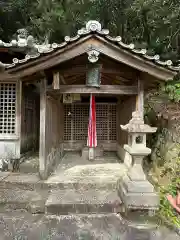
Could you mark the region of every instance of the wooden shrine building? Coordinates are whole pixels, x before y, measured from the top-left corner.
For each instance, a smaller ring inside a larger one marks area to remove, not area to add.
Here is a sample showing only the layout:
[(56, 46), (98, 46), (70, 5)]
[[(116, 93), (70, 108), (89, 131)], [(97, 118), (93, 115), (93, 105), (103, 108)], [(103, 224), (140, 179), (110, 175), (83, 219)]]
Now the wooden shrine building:
[(115, 37), (111, 37), (108, 30), (102, 28), (100, 23), (96, 21), (89, 21), (84, 28), (79, 30), (76, 36), (72, 37), (66, 36), (64, 42), (59, 44), (56, 43), (44, 45), (36, 45), (30, 35), (27, 39), (20, 38), (18, 41), (14, 40), (8, 46), (13, 44), (19, 47), (25, 47), (30, 50), (23, 59), (14, 58), (12, 63), (5, 63), (1, 58), (0, 89), (0, 158), (18, 160), (21, 153), (32, 149), (39, 150), (39, 171), (42, 178), (46, 178), (52, 170), (54, 165), (61, 161), (64, 151), (79, 151), (83, 153), (87, 146), (87, 142), (90, 94), (94, 94), (96, 101), (97, 155), (105, 151), (116, 151), (121, 159), (128, 164), (129, 159), (122, 146), (127, 142), (127, 134), (120, 129), (120, 125), (128, 123), (132, 116), (132, 112), (138, 110), (143, 118), (143, 110), (144, 92), (161, 82), (170, 80), (176, 75), (180, 68), (180, 66), (174, 66), (170, 60), (165, 62), (160, 60), (158, 55), (150, 56), (146, 54), (146, 49), (135, 49), (134, 44), (128, 44), (123, 43), (120, 36)]

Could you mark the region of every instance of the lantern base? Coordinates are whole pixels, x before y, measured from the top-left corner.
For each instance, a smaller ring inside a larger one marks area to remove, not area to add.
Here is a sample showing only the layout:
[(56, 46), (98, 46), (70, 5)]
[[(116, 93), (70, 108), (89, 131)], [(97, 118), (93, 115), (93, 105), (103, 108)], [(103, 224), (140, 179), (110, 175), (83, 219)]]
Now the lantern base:
[(119, 184), (118, 189), (118, 193), (126, 209), (141, 209), (154, 210), (158, 209), (159, 203), (159, 197), (157, 193), (156, 193), (152, 184), (147, 180), (132, 180), (127, 174), (121, 181)]

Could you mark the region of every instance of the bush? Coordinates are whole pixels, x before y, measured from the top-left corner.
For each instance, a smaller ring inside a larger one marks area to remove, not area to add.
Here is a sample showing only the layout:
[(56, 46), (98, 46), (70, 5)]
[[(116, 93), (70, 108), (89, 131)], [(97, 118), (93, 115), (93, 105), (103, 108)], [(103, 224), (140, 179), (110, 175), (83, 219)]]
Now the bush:
[(159, 186), (160, 194), (160, 208), (158, 214), (158, 215), (162, 221), (166, 220), (171, 223), (175, 225), (176, 227), (180, 228), (180, 219), (179, 215), (176, 210), (172, 207), (166, 197), (167, 194), (171, 194), (172, 196), (176, 196), (177, 194), (177, 190), (180, 189), (180, 158), (178, 158), (177, 161), (176, 165), (173, 170), (172, 173), (172, 180), (170, 184), (166, 187)]

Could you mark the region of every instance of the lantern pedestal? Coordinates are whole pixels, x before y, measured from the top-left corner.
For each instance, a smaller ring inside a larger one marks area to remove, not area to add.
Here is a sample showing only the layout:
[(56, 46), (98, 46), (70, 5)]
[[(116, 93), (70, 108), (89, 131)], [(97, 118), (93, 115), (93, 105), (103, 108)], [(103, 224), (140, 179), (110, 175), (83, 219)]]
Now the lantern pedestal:
[(159, 203), (159, 198), (158, 194), (154, 191), (154, 188), (152, 184), (147, 180), (143, 170), (142, 165), (143, 158), (151, 153), (151, 149), (147, 148), (141, 149), (136, 150), (126, 145), (125, 144), (124, 149), (132, 155), (133, 161), (134, 163), (128, 174), (122, 179), (122, 181), (119, 186), (119, 194), (123, 202), (126, 209), (139, 209), (154, 210), (158, 209)]
[(125, 211), (132, 209), (140, 210), (145, 209), (149, 211), (158, 209), (159, 203), (159, 196), (155, 191), (153, 185), (148, 181), (144, 172), (142, 166), (143, 159), (151, 153), (151, 149), (146, 147), (146, 134), (156, 132), (157, 128), (153, 128), (146, 124), (145, 125), (143, 119), (138, 112), (133, 112), (132, 117), (128, 124), (124, 126), (120, 125), (122, 129), (128, 132), (128, 144), (124, 145), (124, 149), (132, 156), (133, 164), (128, 173), (122, 180), (119, 184), (118, 191), (122, 201), (123, 201), (125, 207)]

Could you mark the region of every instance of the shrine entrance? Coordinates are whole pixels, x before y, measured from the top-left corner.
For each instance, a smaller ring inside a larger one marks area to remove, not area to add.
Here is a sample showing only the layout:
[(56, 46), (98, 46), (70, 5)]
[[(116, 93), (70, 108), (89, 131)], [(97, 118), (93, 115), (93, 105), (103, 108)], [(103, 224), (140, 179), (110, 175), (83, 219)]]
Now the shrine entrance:
[[(90, 96), (83, 97), (85, 96), (81, 97), (81, 102), (77, 102), (69, 104), (64, 104), (64, 143), (66, 147), (68, 144), (68, 149), (72, 148), (72, 150), (78, 150), (87, 144), (88, 131), (89, 111), (89, 104)], [(105, 97), (95, 96), (96, 104), (96, 120), (97, 142), (98, 146), (102, 146), (104, 147), (109, 144), (113, 146), (113, 144), (117, 142), (117, 102), (119, 100), (115, 97)], [(108, 149), (111, 150), (111, 147)]]
[[(1, 106), (2, 110), (1, 119), (1, 156), (6, 155), (8, 149), (11, 156), (16, 159), (20, 158), (20, 150), (28, 151), (35, 145), (39, 152), (39, 173), (42, 179), (47, 178), (63, 158), (66, 151), (82, 151), (82, 156), (89, 160), (97, 159), (95, 153), (110, 152), (116, 152), (119, 158), (128, 166), (132, 167), (132, 157), (124, 147), (130, 140), (128, 131), (123, 131), (120, 126), (126, 126), (132, 117), (132, 112), (137, 112), (142, 121), (144, 114), (144, 92), (148, 92), (158, 86), (160, 82), (168, 81), (174, 77), (179, 70), (179, 66), (173, 66), (170, 61), (163, 62), (155, 56), (149, 56), (145, 49), (136, 49), (134, 45), (123, 43), (121, 37), (109, 35), (109, 30), (103, 29), (100, 23), (96, 21), (89, 21), (84, 28), (78, 30), (77, 35), (72, 37), (66, 36), (64, 42), (49, 44), (27, 46), (29, 52), (24, 59), (14, 59), (12, 64), (4, 64), (2, 69), (6, 69), (6, 73), (1, 74), (2, 89)], [(64, 101), (64, 96), (73, 95), (73, 101)], [(11, 109), (7, 108), (7, 104), (11, 103)], [(91, 117), (89, 122), (89, 114)]]

